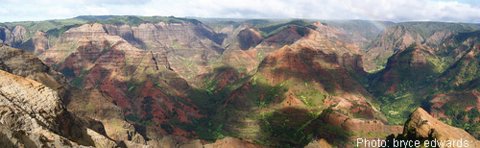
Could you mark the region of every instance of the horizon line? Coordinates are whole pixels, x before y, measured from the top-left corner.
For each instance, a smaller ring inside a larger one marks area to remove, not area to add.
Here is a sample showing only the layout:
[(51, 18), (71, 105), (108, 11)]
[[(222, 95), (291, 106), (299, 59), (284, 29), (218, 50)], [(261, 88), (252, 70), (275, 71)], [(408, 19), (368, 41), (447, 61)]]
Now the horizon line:
[(310, 18), (290, 18), (286, 17), (282, 18), (268, 17), (253, 17), (249, 18), (243, 17), (208, 17), (188, 16), (184, 16), (162, 15), (127, 15), (117, 14), (113, 14), (111, 15), (78, 15), (73, 17), (57, 18), (38, 20), (26, 20), (12, 21), (8, 21), (0, 22), (0, 24), (10, 23), (33, 22), (53, 21), (73, 19), (84, 16), (99, 17), (120, 17), (124, 16), (143, 17), (171, 17), (176, 18), (197, 19), (226, 19), (235, 20), (235, 19), (244, 21), (245, 20), (300, 20), (323, 21), (365, 21), (380, 22), (403, 23), (420, 22), (445, 23), (449, 23), (472, 24), (479, 24), (480, 26), (480, 22), (470, 22), (454, 21), (450, 21), (428, 20), (412, 20), (398, 21), (392, 20), (362, 19), (354, 19), (356, 18), (348, 19), (332, 19)]

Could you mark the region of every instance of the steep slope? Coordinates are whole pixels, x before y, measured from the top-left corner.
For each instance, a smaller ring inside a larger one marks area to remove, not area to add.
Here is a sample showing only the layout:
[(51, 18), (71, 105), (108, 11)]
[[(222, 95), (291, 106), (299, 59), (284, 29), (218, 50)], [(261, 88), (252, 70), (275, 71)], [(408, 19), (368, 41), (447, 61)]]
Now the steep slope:
[(64, 95), (66, 90), (65, 85), (66, 81), (61, 74), (53, 70), (43, 63), (31, 53), (27, 52), (4, 45), (0, 45), (0, 68), (5, 71), (21, 76), (29, 78), (40, 82), (54, 90), (59, 91), (60, 95)]
[(366, 24), (362, 21), (325, 21), (328, 23), (297, 20), (279, 23), (274, 22), (268, 23), (256, 23), (248, 20), (243, 22), (239, 22), (239, 26), (229, 25), (219, 30), (228, 35), (224, 42), (225, 51), (223, 54), (223, 62), (229, 66), (241, 71), (251, 72), (256, 69), (261, 60), (270, 53), (286, 45), (290, 45), (309, 34), (309, 30), (315, 30), (333, 39), (350, 49), (360, 51), (366, 42), (370, 41), (372, 35), (377, 33), (374, 31), (367, 33), (360, 33), (359, 26), (353, 27), (355, 23), (358, 23), (371, 28), (374, 25)]
[(240, 45), (239, 45), (242, 50), (246, 50), (252, 47), (254, 47), (258, 44), (263, 40), (263, 38), (259, 32), (252, 28), (246, 28), (239, 32), (237, 38)]
[(2, 143), (5, 142), (9, 145), (15, 147), (19, 146), (32, 147), (40, 146), (68, 147), (81, 145), (103, 147), (115, 147), (116, 143), (100, 134), (79, 124), (75, 118), (66, 111), (65, 107), (61, 104), (61, 100), (55, 91), (39, 83), (32, 80), (10, 74), (4, 71), (0, 71), (0, 101), (2, 113), (0, 117), (1, 123)]
[(371, 76), (369, 87), (369, 91), (376, 96), (378, 100), (382, 105), (380, 109), (387, 117), (391, 123), (400, 124), (408, 117), (409, 113), (419, 106), (429, 109), (435, 116), (447, 121), (448, 124), (463, 128), (475, 136), (478, 136), (478, 127), (475, 123), (477, 119), (476, 103), (477, 101), (476, 92), (477, 88), (476, 81), (478, 78), (477, 70), (478, 62), (477, 54), (478, 46), (478, 31), (473, 32), (457, 33), (445, 38), (441, 45), (432, 45), (428, 43), (416, 44), (410, 46), (403, 50), (397, 51), (388, 61), (385, 69)]
[[(34, 22), (15, 22), (2, 24), (2, 39), (5, 43), (24, 50), (33, 51), (37, 54), (41, 54), (46, 50), (51, 48), (55, 50), (71, 50), (75, 46), (74, 42), (66, 43), (73, 40), (69, 40), (67, 36), (71, 39), (75, 39), (75, 35), (71, 33), (66, 33), (68, 30), (79, 32), (78, 28), (82, 25), (95, 23), (102, 24), (102, 30), (98, 30), (106, 33), (110, 35), (119, 36), (129, 43), (140, 49), (150, 50), (161, 55), (158, 60), (173, 63), (171, 67), (183, 77), (193, 83), (196, 76), (206, 73), (211, 68), (209, 63), (215, 62), (224, 50), (221, 46), (225, 35), (216, 33), (207, 26), (197, 20), (191, 19), (168, 17), (148, 17), (126, 16), (81, 16), (70, 19)], [(65, 33), (70, 35), (64, 35)]]
[[(51, 21), (6, 23), (0, 30), (0, 39), (25, 51), (7, 49), (0, 51), (0, 68), (12, 73), (36, 80), (53, 89), (59, 91), (68, 110), (83, 119), (86, 126), (126, 146), (183, 146), (200, 146), (218, 140), (216, 145), (227, 143), (244, 144), (241, 140), (228, 138), (219, 140), (229, 136), (269, 146), (284, 146), (301, 147), (311, 142), (344, 147), (357, 137), (377, 139), (402, 130), (398, 124), (404, 123), (411, 111), (420, 106), (429, 109), (433, 115), (452, 125), (465, 129), (473, 135), (478, 131), (478, 56), (478, 32), (464, 32), (477, 29), (479, 25), (467, 24), (424, 22), (399, 23), (360, 21), (323, 21), (319, 22), (296, 20), (226, 20), (223, 25), (213, 21), (205, 24), (193, 19), (168, 17), (106, 16), (81, 16), (72, 19)], [(364, 69), (373, 70), (386, 61), (386, 68), (368, 76)], [(37, 54), (46, 65), (32, 56)], [(60, 71), (64, 78), (53, 70)]]
[[(347, 145), (351, 137), (364, 136), (368, 133), (363, 131), (355, 125), (385, 127), (377, 131), (369, 131), (376, 134), (385, 136), (390, 133), (396, 131), (394, 127), (384, 125), (385, 118), (372, 106), (371, 97), (357, 78), (364, 73), (360, 57), (357, 50), (352, 50), (337, 42), (335, 38), (324, 32), (331, 32), (332, 28), (324, 27), (325, 30), (315, 30), (306, 28), (306, 34), (291, 45), (287, 45), (268, 54), (259, 66), (257, 71), (253, 76), (242, 79), (237, 83), (233, 83), (223, 91), (227, 92), (227, 100), (221, 100), (215, 119), (213, 119), (218, 127), (225, 130), (223, 134), (231, 135), (273, 146), (291, 146), (295, 147), (304, 146), (314, 138), (325, 138), (336, 145)], [(328, 110), (332, 110), (339, 115), (331, 115)], [(321, 126), (320, 130), (312, 130)], [(225, 121), (225, 123), (216, 123), (220, 121)]]
[(441, 73), (438, 69), (436, 62), (440, 61), (430, 47), (419, 45), (412, 45), (406, 49), (393, 55), (389, 60), (385, 69), (373, 75), (370, 81), (369, 88), (370, 92), (372, 92), (382, 104), (381, 109), (389, 118), (390, 122), (397, 124), (402, 124), (410, 112), (419, 105), (424, 98), (429, 92), (433, 91), (433, 87), (430, 87), (433, 82)]
[[(443, 123), (429, 115), (426, 111), (421, 108), (418, 108), (411, 114), (409, 120), (405, 124), (404, 132), (395, 139), (405, 141), (410, 140), (420, 140), (422, 145), (426, 145), (427, 143), (432, 147), (439, 147), (443, 148), (448, 147), (478, 147), (480, 143), (477, 139), (470, 135), (462, 129), (456, 128)], [(390, 136), (390, 139), (386, 139), (389, 141), (393, 141)], [(391, 142), (389, 146), (394, 146)]]
[[(70, 86), (62, 75), (44, 64), (31, 53), (6, 46), (1, 47), (0, 57), (1, 63), (0, 69), (5, 70), (14, 74), (35, 80), (56, 91), (61, 99), (61, 104), (68, 107), (68, 110), (81, 117), (82, 118), (75, 118), (75, 121), (81, 123), (81, 125), (89, 128), (104, 135), (107, 135), (117, 141), (123, 141), (127, 143), (132, 140), (126, 137), (130, 135), (133, 136), (137, 134), (132, 125), (124, 121), (124, 117), (121, 111), (110, 102), (105, 102), (102, 95), (88, 95), (93, 93), (87, 93)], [(92, 100), (96, 98), (102, 98), (96, 101), (100, 103), (102, 107), (97, 108), (102, 112), (88, 113), (89, 116), (84, 116), (82, 111), (86, 105), (77, 103), (75, 102), (81, 102), (84, 100)], [(108, 121), (116, 121), (114, 122), (105, 122), (96, 116), (99, 114), (108, 114)], [(113, 128), (116, 131), (112, 131), (112, 126), (110, 125), (117, 125), (121, 127)], [(80, 111), (76, 109), (81, 107)], [(125, 138), (119, 138), (118, 136), (123, 137)]]
[(225, 30), (227, 37), (224, 43), (225, 51), (223, 54), (222, 62), (226, 64), (226, 66), (232, 67), (242, 72), (251, 73), (256, 69), (265, 56), (283, 46), (292, 44), (304, 36), (308, 35), (308, 29), (314, 27), (306, 22), (298, 20), (299, 21), (292, 21), (273, 25), (263, 26), (256, 26), (247, 22), (245, 22), (232, 31)]
[(254, 70), (258, 64), (259, 56), (256, 50), (250, 50), (254, 48), (264, 40), (257, 28), (251, 26), (246, 24), (243, 24), (237, 27), (232, 25), (225, 27), (220, 31), (225, 34), (228, 34), (222, 46), (226, 48), (222, 56), (222, 61), (224, 64), (237, 69), (244, 72), (250, 72)]
[[(30, 53), (17, 49), (6, 46), (2, 46), (2, 50), (1, 59), (7, 64), (1, 64), (0, 68), (22, 74), (26, 76), (43, 74), (52, 78), (51, 80), (66, 86), (66, 93), (62, 99), (56, 95), (56, 91), (37, 82), (29, 80), (23, 84), (24, 78), (2, 72), (2, 77), (1, 88), (4, 88), (7, 96), (3, 102), (11, 101), (18, 106), (30, 107), (39, 110), (28, 114), (32, 115), (41, 114), (38, 118), (43, 120), (44, 112), (40, 109), (47, 109), (51, 105), (58, 109), (54, 115), (47, 114), (48, 117), (56, 115), (55, 120), (60, 120), (61, 124), (56, 121), (51, 123), (44, 123), (28, 122), (31, 117), (27, 116), (24, 117), (17, 108), (13, 108), (16, 121), (10, 118), (3, 118), (5, 122), (6, 126), (12, 126), (16, 127), (20, 122), (27, 127), (13, 128), (14, 131), (8, 130), (12, 128), (2, 127), (2, 135), (6, 135), (1, 141), (2, 146), (12, 147), (24, 145), (29, 147), (46, 145), (58, 147), (74, 147), (80, 145), (89, 145), (97, 147), (113, 147), (116, 145), (129, 147), (150, 146), (156, 147), (168, 145), (177, 146), (188, 146), (189, 142), (184, 139), (168, 136), (155, 137), (159, 134), (147, 134), (144, 128), (149, 128), (150, 132), (159, 130), (151, 127), (142, 127), (142, 125), (133, 125), (125, 121), (125, 117), (122, 109), (109, 101), (110, 97), (106, 96), (96, 89), (82, 90), (73, 87), (69, 87), (63, 83), (63, 76), (50, 69), (34, 56)], [(254, 146), (253, 144), (246, 143), (237, 139), (226, 138), (210, 145), (225, 146), (233, 144), (243, 144)], [(30, 129), (34, 129), (44, 134), (31, 133)], [(74, 113), (75, 116), (71, 115), (62, 104), (66, 104), (69, 111)], [(10, 117), (10, 112), (4, 112), (5, 117)], [(47, 99), (36, 101), (36, 97)], [(46, 135), (48, 139), (47, 141), (41, 140)], [(204, 145), (209, 143), (202, 142), (197, 144)], [(22, 133), (29, 135), (26, 139)], [(15, 101), (18, 99), (24, 99), (25, 101)], [(31, 103), (25, 103), (26, 101), (34, 101)], [(44, 77), (32, 77), (39, 79)], [(57, 100), (53, 104), (51, 100)], [(45, 105), (38, 108), (37, 105)], [(11, 111), (12, 107), (7, 109)], [(42, 126), (48, 126), (46, 127), (38, 128)], [(42, 91), (37, 94), (38, 90)], [(78, 116), (82, 118), (74, 117)], [(34, 126), (30, 128), (28, 126)]]
[(172, 69), (183, 77), (188, 80), (192, 80), (197, 76), (207, 72), (210, 67), (209, 67), (208, 63), (214, 62), (224, 50), (217, 44), (221, 44), (223, 39), (207, 27), (200, 23), (195, 22), (165, 23), (161, 23), (155, 24), (141, 24), (137, 27), (132, 27), (130, 33), (125, 26), (120, 26), (121, 30), (117, 30), (111, 26), (106, 26), (107, 32), (112, 35), (118, 35), (124, 38), (131, 43), (132, 41), (128, 39), (128, 34), (134, 34), (132, 37), (142, 43), (146, 48), (145, 49), (158, 53), (164, 54), (163, 57), (159, 57), (159, 59), (169, 63)]
[[(73, 101), (71, 106), (86, 105), (92, 107), (84, 108), (76, 108), (75, 110), (86, 115), (90, 113), (90, 118), (99, 119), (109, 124), (107, 128), (108, 133), (119, 140), (131, 140), (130, 136), (115, 133), (121, 131), (127, 133), (132, 130), (113, 125), (129, 125), (118, 119), (124, 118), (140, 127), (150, 129), (141, 133), (146, 138), (156, 139), (168, 134), (186, 137), (194, 137), (193, 133), (177, 127), (175, 123), (190, 123), (192, 119), (203, 117), (185, 94), (190, 88), (189, 84), (173, 70), (175, 66), (170, 67), (163, 54), (158, 51), (138, 49), (119, 36), (108, 34), (103, 24), (86, 24), (66, 31), (61, 38), (61, 43), (44, 52), (41, 56), (48, 64), (54, 66), (65, 75), (71, 84), (82, 91), (91, 93), (77, 93), (79, 98), (85, 97), (89, 98), (82, 101)], [(74, 45), (72, 49), (66, 50), (61, 46), (70, 44)], [(105, 102), (110, 105), (96, 105), (96, 102)], [(104, 113), (96, 113), (103, 108), (109, 111)], [(112, 121), (110, 115), (118, 118)]]
[(341, 30), (346, 33), (344, 36), (345, 40), (356, 43), (360, 47), (363, 49), (379, 35), (388, 27), (395, 24), (395, 23), (386, 21), (382, 21), (360, 20), (322, 20), (321, 22), (329, 26), (340, 29)]
[(388, 58), (398, 50), (403, 50), (413, 44), (425, 44), (430, 47), (434, 48), (442, 45), (444, 40), (457, 33), (473, 31), (480, 29), (480, 27), (476, 24), (447, 23), (437, 22), (407, 22), (403, 23), (399, 23), (392, 25), (388, 27), (374, 40), (370, 44), (367, 48), (367, 52), (365, 58), (365, 69), (368, 71), (374, 71), (382, 68), (386, 63)]
[(479, 115), (480, 106), (479, 99), (480, 97), (478, 92), (480, 87), (479, 82), (480, 75), (479, 74), (480, 56), (478, 32), (473, 32), (468, 35), (462, 34), (461, 36), (467, 38), (463, 41), (464, 45), (471, 47), (467, 51), (467, 53), (445, 71), (438, 81), (437, 87), (438, 87), (440, 91), (432, 96), (429, 102), (429, 106), (432, 113), (436, 117), (446, 121), (452, 125), (463, 128), (476, 137), (480, 137), (480, 125), (477, 124), (480, 119), (480, 113)]

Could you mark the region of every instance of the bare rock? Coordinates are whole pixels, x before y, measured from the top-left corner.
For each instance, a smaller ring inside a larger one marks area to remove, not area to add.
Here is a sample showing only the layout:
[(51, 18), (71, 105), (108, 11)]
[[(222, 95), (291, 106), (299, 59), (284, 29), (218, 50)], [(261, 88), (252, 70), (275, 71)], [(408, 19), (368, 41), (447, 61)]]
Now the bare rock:
[(62, 104), (61, 100), (56, 91), (38, 82), (8, 73), (4, 71), (0, 71), (0, 131), (6, 138), (2, 141), (9, 141), (13, 146), (36, 147), (75, 147), (79, 145), (109, 147), (114, 147), (116, 143), (90, 129), (85, 128), (75, 123), (75, 118), (68, 113)]
[[(477, 140), (472, 136), (462, 129), (450, 126), (434, 118), (427, 112), (421, 108), (418, 108), (411, 114), (410, 118), (405, 125), (404, 133), (403, 134), (407, 137), (414, 137), (418, 139), (435, 139), (439, 141), (445, 141), (443, 142), (451, 141), (455, 141), (464, 140), (468, 143), (468, 147), (480, 147), (480, 141)], [(440, 146), (443, 147), (449, 147), (447, 146)]]

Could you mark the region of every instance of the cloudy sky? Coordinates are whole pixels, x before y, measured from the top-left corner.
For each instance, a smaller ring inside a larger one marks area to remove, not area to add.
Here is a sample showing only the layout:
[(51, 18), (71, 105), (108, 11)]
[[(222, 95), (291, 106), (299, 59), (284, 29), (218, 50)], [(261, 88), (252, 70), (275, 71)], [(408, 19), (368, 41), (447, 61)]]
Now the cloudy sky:
[(70, 18), (80, 15), (140, 15), (149, 16), (156, 15), (163, 16), (233, 18), (289, 18), (334, 19), (358, 19), (379, 20), (402, 21), (438, 21), (461, 22), (480, 22), (480, 0), (36, 0), (32, 1), (28, 0), (0, 0), (0, 22)]

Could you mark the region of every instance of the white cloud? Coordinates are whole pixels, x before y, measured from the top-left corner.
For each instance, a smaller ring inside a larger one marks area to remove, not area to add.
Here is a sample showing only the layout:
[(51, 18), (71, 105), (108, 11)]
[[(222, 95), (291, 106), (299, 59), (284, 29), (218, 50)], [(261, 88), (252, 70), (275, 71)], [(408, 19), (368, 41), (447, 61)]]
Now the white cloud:
[(378, 20), (407, 21), (426, 20), (431, 21), (480, 22), (480, 4), (467, 0), (456, 1), (450, 0), (364, 0), (362, 1), (354, 0), (264, 0), (260, 1), (256, 0), (144, 0), (62, 0), (64, 1), (50, 0), (24, 1), (17, 0), (0, 0), (0, 22), (9, 21), (36, 20), (54, 19), (72, 17), (80, 15), (151, 15), (170, 16), (223, 17), (246, 18), (304, 18), (327, 19), (367, 19)]

